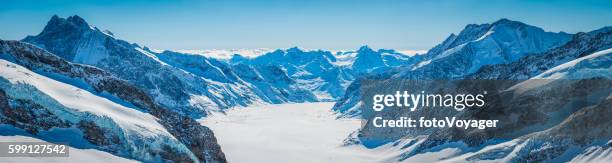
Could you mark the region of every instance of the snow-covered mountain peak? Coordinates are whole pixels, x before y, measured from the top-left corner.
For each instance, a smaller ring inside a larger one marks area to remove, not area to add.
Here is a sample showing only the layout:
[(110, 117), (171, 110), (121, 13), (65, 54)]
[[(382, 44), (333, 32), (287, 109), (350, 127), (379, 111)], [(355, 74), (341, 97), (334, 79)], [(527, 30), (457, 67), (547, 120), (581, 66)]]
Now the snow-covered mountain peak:
[(108, 57), (109, 53), (108, 49), (105, 46), (106, 41), (116, 40), (111, 32), (104, 32), (90, 25), (82, 18), (76, 15), (65, 18), (61, 18), (56, 15), (54, 15), (49, 21), (41, 33), (35, 36), (27, 36), (23, 41), (32, 43), (47, 50), (51, 51), (61, 57), (69, 61), (91, 65), (99, 61)]
[(111, 31), (107, 30), (101, 30), (94, 26), (89, 24), (81, 17), (77, 15), (70, 16), (66, 18), (62, 18), (56, 15), (54, 15), (48, 22), (41, 33), (36, 36), (28, 36), (23, 40), (30, 40), (34, 37), (40, 37), (45, 38), (56, 37), (64, 35), (75, 36), (81, 36), (90, 33), (102, 34), (106, 36), (114, 37), (114, 35)]
[(458, 35), (452, 34), (448, 37), (440, 44), (431, 49), (428, 53), (431, 58), (445, 53), (448, 54), (447, 50), (452, 52), (460, 50), (465, 44), (472, 43), (483, 44), (477, 46), (485, 46), (490, 48), (497, 47), (496, 49), (512, 53), (522, 53), (525, 51), (542, 51), (553, 45), (557, 45), (569, 39), (569, 34), (562, 32), (559, 33), (547, 32), (538, 27), (532, 26), (524, 23), (503, 18), (490, 24), (468, 24)]
[(82, 18), (77, 15), (72, 15), (74, 16), (68, 16), (70, 17), (66, 18), (66, 21), (70, 22), (78, 26), (89, 26), (87, 22)]
[(457, 36), (451, 35), (444, 42), (436, 46), (429, 51), (425, 57), (427, 58), (418, 68), (433, 61), (440, 60), (447, 60), (454, 57), (453, 61), (462, 57), (465, 62), (470, 61), (465, 68), (465, 72), (473, 72), (479, 69), (483, 65), (506, 63), (512, 62), (526, 55), (540, 53), (563, 44), (571, 39), (571, 35), (563, 32), (557, 33), (551, 32), (547, 32), (540, 28), (519, 22), (506, 19), (502, 19), (490, 24), (483, 24), (477, 25), (473, 24), (467, 25)]
[(69, 31), (71, 32), (75, 32), (84, 30), (92, 28), (85, 20), (77, 15), (71, 16), (67, 18), (60, 18), (59, 16), (55, 15), (48, 21), (48, 22), (43, 31), (43, 33), (65, 32)]
[(496, 21), (491, 24), (491, 26), (530, 26), (526, 24), (518, 21), (510, 20), (506, 18), (501, 18), (501, 19)]
[[(446, 44), (448, 44), (448, 48), (456, 47), (457, 46), (465, 43), (479, 38), (487, 32), (490, 27), (490, 24), (469, 24), (458, 34), (455, 37), (453, 33), (444, 41), (448, 41)], [(444, 44), (446, 43), (445, 42), (442, 43)]]
[[(542, 53), (565, 44), (571, 39), (572, 35), (565, 33), (559, 33), (547, 32), (537, 27), (531, 26), (520, 22), (503, 19), (490, 24), (473, 24), (467, 25), (459, 34), (451, 34), (444, 41), (433, 48), (423, 55), (413, 56), (403, 67), (381, 71), (371, 71), (373, 67), (391, 63), (387, 61), (382, 61), (371, 55), (364, 55), (358, 54), (354, 62), (353, 69), (362, 70), (371, 70), (366, 72), (373, 72), (372, 76), (388, 78), (391, 80), (396, 79), (416, 79), (420, 80), (429, 79), (447, 79), (462, 78), (466, 75), (476, 72), (482, 67), (488, 65), (504, 64), (514, 62), (525, 56), (534, 55), (539, 55)], [(353, 82), (354, 86), (349, 86), (345, 94), (346, 96), (337, 103), (334, 109), (344, 113), (351, 114), (358, 112), (359, 92), (359, 82)]]

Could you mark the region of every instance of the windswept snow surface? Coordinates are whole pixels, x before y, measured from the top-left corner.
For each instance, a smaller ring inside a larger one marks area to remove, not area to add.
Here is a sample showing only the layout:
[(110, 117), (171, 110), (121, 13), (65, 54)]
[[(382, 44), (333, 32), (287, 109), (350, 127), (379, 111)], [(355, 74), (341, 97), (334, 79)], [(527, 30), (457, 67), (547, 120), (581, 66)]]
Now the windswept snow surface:
[(111, 101), (97, 96), (89, 92), (67, 84), (59, 82), (37, 74), (19, 65), (4, 60), (0, 60), (0, 76), (15, 84), (20, 83), (30, 84), (51, 97), (64, 106), (84, 112), (89, 112), (94, 114), (111, 118), (123, 128), (136, 132), (145, 136), (149, 136), (153, 137), (158, 135), (163, 135), (174, 138), (169, 134), (161, 124), (157, 123), (156, 118), (151, 115), (137, 111), (136, 109), (131, 108), (127, 108)]
[[(54, 80), (31, 71), (26, 68), (3, 59), (0, 59), (0, 77), (7, 80), (13, 85), (20, 84), (26, 84), (35, 88), (39, 91), (52, 98), (56, 102), (72, 110), (65, 110), (69, 113), (64, 114), (60, 114), (63, 118), (78, 121), (80, 118), (96, 122), (98, 126), (111, 126), (115, 124), (121, 128), (113, 128), (107, 132), (121, 133), (125, 135), (119, 135), (125, 138), (126, 144), (123, 148), (130, 153), (125, 153), (130, 157), (147, 161), (156, 159), (147, 153), (152, 150), (164, 150), (162, 145), (167, 145), (178, 152), (186, 152), (192, 159), (196, 159), (185, 146), (165, 129), (161, 124), (157, 122), (157, 118), (149, 114), (140, 111), (136, 108), (131, 108), (102, 97), (72, 85)], [(91, 116), (77, 117), (85, 113), (89, 113), (97, 116)], [(107, 117), (113, 123), (108, 123), (104, 121)], [(41, 105), (51, 105), (45, 103)]]
[[(612, 48), (600, 51), (594, 53), (571, 61), (560, 65), (550, 69), (539, 75), (535, 77), (536, 79), (543, 78), (555, 79), (562, 78), (578, 78), (576, 79), (584, 78), (588, 78), (591, 76), (595, 76), (599, 75), (604, 74), (609, 74), (612, 69), (610, 61), (612, 54)], [(573, 74), (569, 76), (566, 75), (569, 73)], [(609, 76), (605, 75), (603, 76)]]
[(334, 103), (303, 103), (299, 104), (285, 104), (256, 106), (244, 108), (231, 109), (225, 115), (217, 113), (199, 121), (213, 130), (229, 162), (237, 163), (250, 162), (351, 162), (379, 162), (388, 160), (400, 154), (400, 150), (395, 150), (389, 146), (385, 146), (374, 149), (368, 149), (362, 146), (356, 145), (342, 146), (343, 140), (352, 132), (359, 128), (362, 123), (357, 119), (338, 119), (330, 109)]
[[(37, 163), (55, 163), (76, 162), (99, 163), (135, 163), (139, 161), (137, 161), (115, 156), (111, 154), (93, 149), (80, 149), (69, 147), (69, 157), (1, 157), (0, 162), (12, 162), (16, 163), (20, 162)], [(21, 136), (0, 136), (0, 142), (45, 142), (39, 139), (29, 137)]]

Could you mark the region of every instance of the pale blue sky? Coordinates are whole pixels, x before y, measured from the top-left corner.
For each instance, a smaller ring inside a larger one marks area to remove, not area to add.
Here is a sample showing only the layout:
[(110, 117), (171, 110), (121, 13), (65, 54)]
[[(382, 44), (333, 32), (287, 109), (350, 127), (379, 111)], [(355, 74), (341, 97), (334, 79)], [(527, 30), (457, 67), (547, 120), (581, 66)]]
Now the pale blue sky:
[(612, 1), (606, 0), (597, 1), (577, 0), (548, 1), (540, 0), (530, 1), (522, 0), (431, 0), (427, 1), (389, 0), (370, 1), (352, 0), (255, 0), (235, 1), (205, 0), (201, 1), (189, 0), (138, 0), (134, 1), (112, 0), (83, 1), (71, 0), (0, 0), (0, 39), (21, 39), (28, 35), (38, 34), (53, 14), (65, 17), (76, 14), (84, 18), (92, 25), (112, 31), (117, 37), (157, 49), (202, 49), (285, 48), (295, 46), (312, 49), (355, 49), (364, 44), (377, 48), (408, 49), (428, 49), (441, 41), (451, 33), (457, 33), (468, 23), (489, 23), (502, 18), (508, 18), (544, 28), (549, 31), (563, 31), (572, 33), (591, 30), (612, 25)]

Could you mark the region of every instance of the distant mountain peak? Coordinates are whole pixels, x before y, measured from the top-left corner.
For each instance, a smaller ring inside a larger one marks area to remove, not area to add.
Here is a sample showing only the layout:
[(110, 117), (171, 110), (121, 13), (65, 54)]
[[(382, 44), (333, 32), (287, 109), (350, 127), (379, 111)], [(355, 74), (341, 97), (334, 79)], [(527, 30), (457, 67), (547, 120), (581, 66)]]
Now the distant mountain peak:
[(288, 52), (299, 52), (297, 53), (302, 52), (304, 51), (299, 48), (300, 47), (295, 46), (293, 47), (292, 47), (286, 50)]
[(67, 21), (72, 23), (78, 26), (89, 27), (89, 24), (82, 18), (77, 15), (72, 15), (74, 16), (69, 16), (67, 19)]
[(371, 53), (376, 52), (367, 45), (364, 45), (360, 47), (357, 52), (360, 53)]
[(515, 21), (503, 18), (495, 22), (490, 25), (490, 28), (497, 28), (504, 27), (516, 29), (519, 28), (533, 28), (544, 31), (541, 28), (529, 25), (519, 21)]
[(489, 24), (469, 24), (465, 26), (463, 30), (458, 34), (461, 35), (459, 34), (464, 33), (464, 31), (468, 31), (476, 29), (488, 28), (491, 25)]
[(502, 18), (498, 20), (491, 24), (525, 24), (523, 23), (518, 21), (514, 21), (506, 18)]
[(82, 18), (77, 15), (71, 16), (67, 18), (62, 18), (57, 15), (53, 15), (51, 19), (48, 22), (43, 31), (43, 32), (48, 31), (62, 30), (71, 29), (85, 29), (90, 28), (89, 24)]
[[(70, 16), (66, 18), (62, 18), (57, 15), (53, 15), (41, 33), (35, 36), (29, 36), (23, 39), (22, 41), (34, 44), (41, 47), (48, 49), (55, 54), (71, 62), (93, 65), (102, 59), (106, 58), (109, 54), (107, 41), (118, 41), (117, 43), (128, 46), (128, 42), (119, 41), (114, 37), (112, 32), (108, 31), (103, 31), (95, 27), (89, 25), (84, 19), (77, 15)], [(131, 46), (142, 47), (135, 44), (131, 44)]]
[(490, 24), (487, 23), (483, 24), (469, 24), (457, 35), (460, 36), (467, 34), (472, 35), (479, 33), (482, 34), (487, 31), (493, 28), (506, 27), (513, 28), (526, 27), (530, 27), (537, 28), (539, 27), (531, 26), (520, 21), (516, 21), (505, 18), (502, 18)]
[(469, 24), (464, 27), (458, 34), (452, 34), (445, 39), (442, 43), (431, 49), (428, 53), (433, 55), (437, 55), (443, 52), (454, 48), (467, 43), (482, 40), (488, 38), (498, 39), (507, 41), (511, 40), (520, 41), (514, 38), (518, 38), (519, 33), (532, 33), (528, 36), (537, 37), (556, 37), (553, 35), (557, 35), (565, 38), (561, 40), (566, 40), (569, 38), (569, 34), (562, 32), (557, 33), (547, 32), (540, 28), (535, 26), (529, 25), (519, 21), (509, 20), (511, 19), (502, 18), (492, 23), (478, 24)]
[(55, 14), (51, 17), (50, 21), (58, 21), (62, 19), (56, 14)]

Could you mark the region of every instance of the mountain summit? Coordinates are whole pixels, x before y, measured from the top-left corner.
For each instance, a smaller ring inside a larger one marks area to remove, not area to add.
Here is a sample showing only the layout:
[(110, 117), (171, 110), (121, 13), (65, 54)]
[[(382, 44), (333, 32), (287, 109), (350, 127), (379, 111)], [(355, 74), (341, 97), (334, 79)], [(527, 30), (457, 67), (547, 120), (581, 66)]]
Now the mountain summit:
[(97, 28), (89, 25), (84, 19), (76, 15), (65, 18), (61, 18), (56, 15), (54, 15), (49, 21), (41, 33), (35, 36), (27, 36), (23, 41), (32, 43), (51, 51), (65, 59), (73, 62), (87, 64), (94, 64), (103, 59), (109, 55), (107, 50), (104, 46), (106, 39), (113, 36), (101, 31)]
[(236, 56), (229, 61), (221, 60), (198, 55), (169, 51), (157, 52), (133, 43), (129, 43), (114, 36), (110, 32), (106, 32), (90, 25), (79, 16), (71, 16), (65, 19), (54, 15), (41, 33), (35, 36), (28, 36), (23, 41), (36, 45), (68, 61), (98, 67), (141, 88), (151, 95), (155, 101), (168, 108), (172, 108), (181, 113), (197, 118), (204, 116), (210, 111), (221, 110), (237, 106), (245, 106), (255, 103), (271, 103), (333, 101), (342, 96), (345, 88), (357, 75), (379, 69), (385, 69), (401, 65), (408, 58), (398, 53), (391, 53), (384, 51), (375, 51), (369, 48), (362, 48), (353, 55), (343, 55), (343, 61), (339, 61), (337, 56), (328, 51), (318, 50), (308, 51), (295, 47), (284, 50), (281, 49), (252, 58)]
[[(370, 75), (378, 78), (427, 80), (434, 79), (460, 79), (479, 70), (482, 66), (510, 63), (516, 61), (525, 56), (530, 55), (537, 55), (562, 45), (569, 41), (572, 35), (565, 33), (559, 33), (547, 32), (540, 28), (519, 22), (506, 19), (502, 19), (490, 24), (468, 24), (458, 35), (452, 34), (441, 43), (435, 46), (425, 54), (411, 59), (414, 64), (405, 64), (400, 68), (393, 69)], [(345, 116), (354, 116), (359, 114), (358, 97), (343, 97), (334, 106), (335, 111), (350, 113)], [(346, 96), (359, 96), (359, 82), (355, 80), (345, 93)], [(378, 62), (368, 58), (365, 62), (372, 64)]]
[(54, 14), (45, 27), (46, 28), (42, 31), (53, 32), (63, 32), (74, 31), (68, 28), (81, 29), (89, 28), (90, 27), (88, 23), (82, 18), (77, 15), (71, 16), (67, 18), (60, 18), (59, 16), (55, 15)]

